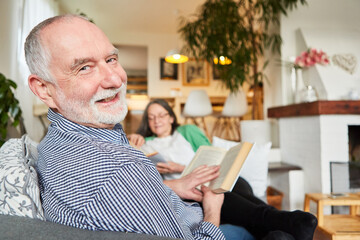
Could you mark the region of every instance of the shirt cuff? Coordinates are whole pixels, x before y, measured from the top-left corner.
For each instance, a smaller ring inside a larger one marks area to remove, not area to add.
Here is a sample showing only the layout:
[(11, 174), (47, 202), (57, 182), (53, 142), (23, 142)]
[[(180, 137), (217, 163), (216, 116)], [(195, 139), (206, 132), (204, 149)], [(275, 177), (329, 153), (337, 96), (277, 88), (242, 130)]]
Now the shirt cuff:
[(195, 230), (194, 235), (196, 239), (214, 239), (225, 240), (225, 237), (222, 232), (218, 227), (213, 224), (209, 222), (204, 222), (204, 221), (200, 223), (199, 227)]

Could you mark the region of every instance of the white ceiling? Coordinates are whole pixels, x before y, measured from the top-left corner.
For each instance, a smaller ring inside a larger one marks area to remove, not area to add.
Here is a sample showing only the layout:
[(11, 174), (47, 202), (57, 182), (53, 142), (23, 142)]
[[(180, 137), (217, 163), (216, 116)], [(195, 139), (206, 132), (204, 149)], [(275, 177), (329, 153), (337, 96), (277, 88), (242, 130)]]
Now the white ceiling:
[(171, 34), (176, 33), (180, 22), (178, 20), (180, 16), (189, 16), (195, 12), (198, 6), (199, 6), (206, 0), (58, 0), (61, 13), (76, 13), (78, 9), (81, 12), (85, 13), (88, 17), (93, 19), (96, 24), (106, 32), (116, 29), (117, 30), (123, 32), (164, 33)]

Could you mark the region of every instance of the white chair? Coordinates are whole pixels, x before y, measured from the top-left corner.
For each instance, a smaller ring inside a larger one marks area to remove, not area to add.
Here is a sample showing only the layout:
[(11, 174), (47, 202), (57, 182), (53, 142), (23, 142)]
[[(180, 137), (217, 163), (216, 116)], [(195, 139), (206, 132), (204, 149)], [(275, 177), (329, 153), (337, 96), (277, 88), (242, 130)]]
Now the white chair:
[(206, 136), (210, 137), (206, 126), (205, 120), (204, 118), (212, 114), (212, 105), (208, 96), (205, 90), (192, 90), (186, 100), (183, 112), (183, 114), (185, 118), (185, 124), (190, 118), (194, 123), (194, 124), (201, 128), (200, 124), (197, 120), (197, 118), (201, 118), (202, 127), (206, 135)]
[(240, 122), (243, 116), (247, 113), (248, 109), (247, 99), (244, 92), (241, 88), (239, 91), (234, 93), (230, 93), (225, 102), (222, 112), (220, 116), (218, 116), (213, 128), (212, 132), (212, 136), (216, 136), (224, 138), (229, 140), (240, 141)]

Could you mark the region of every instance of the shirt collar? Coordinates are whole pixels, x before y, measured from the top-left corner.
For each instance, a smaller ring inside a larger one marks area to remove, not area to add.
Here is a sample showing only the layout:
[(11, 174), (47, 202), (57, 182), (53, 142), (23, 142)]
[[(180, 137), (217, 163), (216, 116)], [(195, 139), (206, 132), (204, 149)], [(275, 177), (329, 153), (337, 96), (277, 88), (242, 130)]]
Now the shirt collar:
[(86, 135), (92, 138), (96, 138), (117, 143), (124, 143), (129, 144), (129, 143), (124, 132), (121, 124), (119, 123), (115, 125), (113, 129), (97, 128), (85, 126), (71, 121), (67, 119), (61, 114), (56, 112), (49, 108), (47, 117), (53, 126), (57, 126), (57, 128), (67, 131), (72, 132), (77, 132), (81, 134)]

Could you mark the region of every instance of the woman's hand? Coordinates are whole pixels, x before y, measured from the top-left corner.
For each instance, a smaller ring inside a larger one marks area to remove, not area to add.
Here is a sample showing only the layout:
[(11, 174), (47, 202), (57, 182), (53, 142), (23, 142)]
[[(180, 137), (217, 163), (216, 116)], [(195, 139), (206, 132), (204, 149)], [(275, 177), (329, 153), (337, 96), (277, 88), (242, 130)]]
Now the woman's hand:
[(135, 134), (130, 134), (127, 136), (130, 143), (130, 145), (134, 146), (136, 148), (140, 148), (145, 142), (145, 140), (143, 136), (139, 134), (137, 134), (133, 133)]
[(179, 179), (171, 180), (165, 180), (164, 183), (174, 191), (180, 198), (190, 200), (194, 200), (199, 202), (203, 202), (203, 193), (195, 188), (198, 186), (214, 179), (219, 176), (219, 172), (220, 166), (210, 166), (202, 165), (195, 169), (189, 174)]
[(157, 170), (162, 174), (177, 173), (182, 173), (185, 168), (185, 166), (184, 165), (169, 161), (170, 162), (164, 163), (158, 163), (156, 166)]

